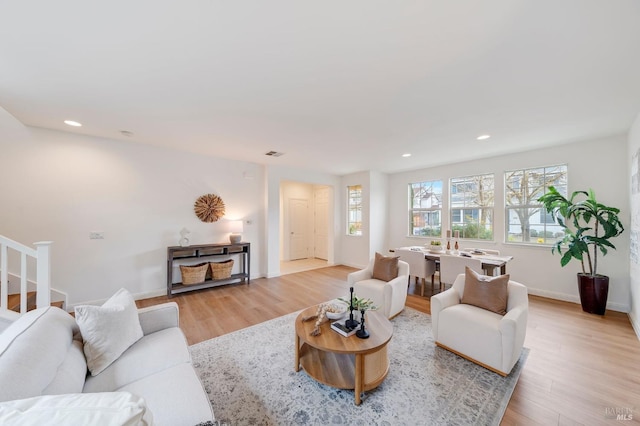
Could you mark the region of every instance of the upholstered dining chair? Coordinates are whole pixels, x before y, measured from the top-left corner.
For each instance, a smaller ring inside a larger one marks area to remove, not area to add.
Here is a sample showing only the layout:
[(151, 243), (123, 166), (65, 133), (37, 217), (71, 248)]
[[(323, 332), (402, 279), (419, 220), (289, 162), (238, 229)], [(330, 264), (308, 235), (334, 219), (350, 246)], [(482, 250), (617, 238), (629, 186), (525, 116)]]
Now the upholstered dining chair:
[[(475, 251), (481, 251), (488, 255), (493, 255), (497, 256), (501, 255), (499, 250), (491, 249), (469, 248), (465, 248), (460, 251), (471, 253)], [(499, 267), (490, 266), (485, 269), (485, 273), (488, 275), (497, 275), (498, 272), (499, 274)]]
[(396, 277), (387, 281), (380, 280), (373, 277), (374, 266), (376, 258), (370, 260), (369, 264), (365, 269), (348, 274), (347, 281), (350, 287), (354, 287), (354, 294), (358, 297), (371, 299), (381, 312), (388, 318), (392, 318), (401, 312), (404, 308), (406, 301), (408, 288), (409, 270), (409, 265), (405, 262), (398, 259), (398, 273)]
[[(458, 276), (450, 289), (431, 297), (432, 333), (437, 345), (470, 360), (503, 376), (508, 375), (520, 357), (525, 338), (528, 314), (528, 300), (527, 287), (510, 279), (507, 284), (506, 313), (503, 315), (481, 307), (462, 302), (465, 295), (466, 275), (463, 273)], [(485, 277), (492, 279), (500, 277)]]
[(434, 285), (434, 277), (436, 270), (436, 262), (425, 258), (425, 255), (422, 251), (403, 247), (394, 250), (394, 253), (399, 256), (399, 259), (409, 264), (409, 280), (414, 276), (416, 284), (421, 280), (421, 296), (424, 296), (424, 289), (426, 282), (426, 277), (431, 279), (432, 290)]
[(466, 266), (479, 273), (483, 273), (482, 262), (480, 259), (456, 255), (450, 255), (442, 254), (440, 257), (440, 283), (442, 287), (448, 284), (453, 284), (458, 275), (465, 272), (465, 266)]

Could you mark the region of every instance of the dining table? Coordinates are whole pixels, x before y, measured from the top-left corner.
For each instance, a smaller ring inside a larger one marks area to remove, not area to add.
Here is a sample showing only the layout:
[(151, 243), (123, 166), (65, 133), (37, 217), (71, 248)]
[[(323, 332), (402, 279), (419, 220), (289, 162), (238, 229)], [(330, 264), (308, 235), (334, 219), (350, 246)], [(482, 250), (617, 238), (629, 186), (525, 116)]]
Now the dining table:
[[(456, 251), (452, 250), (448, 252), (444, 249), (440, 250), (435, 250), (419, 246), (414, 246), (410, 247), (402, 247), (407, 248), (413, 251), (420, 251), (424, 253), (425, 259), (435, 261), (438, 265), (440, 258), (440, 256), (444, 254), (455, 255), (476, 258), (482, 261), (482, 268), (485, 270), (490, 270), (499, 269), (502, 276), (506, 273), (506, 267), (507, 263), (513, 260), (513, 256), (498, 255), (485, 253), (477, 253), (474, 251), (470, 251), (460, 250)], [(390, 252), (394, 252), (395, 250), (391, 248)]]

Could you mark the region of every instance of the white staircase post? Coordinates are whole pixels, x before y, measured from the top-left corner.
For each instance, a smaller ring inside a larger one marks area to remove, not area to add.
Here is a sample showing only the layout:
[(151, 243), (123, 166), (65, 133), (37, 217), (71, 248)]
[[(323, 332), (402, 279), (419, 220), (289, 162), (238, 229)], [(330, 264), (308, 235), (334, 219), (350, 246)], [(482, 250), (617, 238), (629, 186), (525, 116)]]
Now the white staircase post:
[(37, 283), (36, 306), (37, 308), (49, 306), (51, 298), (50, 292), (51, 276), (50, 263), (51, 252), (50, 250), (52, 242), (51, 241), (35, 242), (37, 256), (36, 279)]

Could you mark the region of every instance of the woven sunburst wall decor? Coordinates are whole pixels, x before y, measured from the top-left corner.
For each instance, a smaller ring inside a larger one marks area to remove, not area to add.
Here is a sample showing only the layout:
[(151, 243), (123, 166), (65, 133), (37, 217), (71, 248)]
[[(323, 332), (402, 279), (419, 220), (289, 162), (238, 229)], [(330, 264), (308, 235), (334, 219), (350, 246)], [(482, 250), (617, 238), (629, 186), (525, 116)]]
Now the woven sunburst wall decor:
[(195, 213), (201, 221), (211, 223), (209, 222), (214, 222), (224, 216), (225, 212), (225, 205), (222, 199), (218, 196), (214, 194), (206, 194), (199, 197), (194, 204), (194, 209)]

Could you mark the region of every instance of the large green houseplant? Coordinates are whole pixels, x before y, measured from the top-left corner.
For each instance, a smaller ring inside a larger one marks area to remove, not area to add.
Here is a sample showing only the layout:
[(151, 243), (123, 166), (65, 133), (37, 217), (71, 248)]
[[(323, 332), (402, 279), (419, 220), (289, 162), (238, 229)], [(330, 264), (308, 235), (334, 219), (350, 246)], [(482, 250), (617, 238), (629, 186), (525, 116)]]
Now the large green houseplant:
[(609, 277), (597, 273), (599, 252), (604, 256), (608, 253), (608, 249), (616, 249), (610, 240), (623, 232), (624, 228), (618, 216), (620, 209), (599, 203), (596, 199), (594, 191), (575, 191), (568, 199), (559, 193), (554, 187), (550, 187), (548, 193), (539, 198), (545, 209), (564, 230), (564, 237), (553, 246), (552, 252), (558, 252), (561, 256), (561, 266), (565, 266), (573, 259), (580, 260), (582, 268), (582, 273), (578, 273), (578, 281), (581, 303), (584, 311), (601, 315), (605, 313), (609, 282)]

